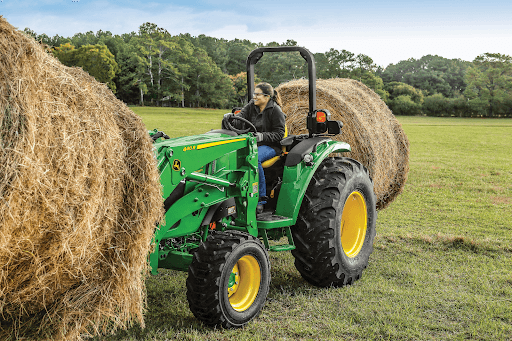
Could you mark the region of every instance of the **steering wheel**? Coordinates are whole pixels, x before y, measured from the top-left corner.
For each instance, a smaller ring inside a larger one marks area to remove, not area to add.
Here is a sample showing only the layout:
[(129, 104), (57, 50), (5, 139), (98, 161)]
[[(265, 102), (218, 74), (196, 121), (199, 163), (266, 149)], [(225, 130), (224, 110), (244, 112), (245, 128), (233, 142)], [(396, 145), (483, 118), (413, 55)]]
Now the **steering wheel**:
[[(235, 115), (229, 115), (231, 116), (224, 117), (222, 121), (222, 128), (224, 129), (228, 129), (235, 132), (239, 134), (244, 134), (250, 132), (256, 133), (257, 131), (256, 127), (249, 121), (246, 119), (242, 117)], [(231, 120), (238, 120), (244, 123), (250, 127), (246, 129), (245, 130), (241, 129), (238, 129), (233, 126)]]

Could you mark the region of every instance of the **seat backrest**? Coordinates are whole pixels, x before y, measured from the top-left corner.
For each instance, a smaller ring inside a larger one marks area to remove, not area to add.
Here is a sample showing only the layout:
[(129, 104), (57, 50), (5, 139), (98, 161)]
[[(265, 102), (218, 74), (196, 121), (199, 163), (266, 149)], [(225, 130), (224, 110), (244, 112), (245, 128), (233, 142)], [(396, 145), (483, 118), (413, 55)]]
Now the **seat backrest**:
[[(282, 153), (268, 160), (263, 162), (262, 165), (263, 168), (268, 168), (275, 164), (285, 153), (286, 151), (286, 146), (282, 146)], [(283, 138), (285, 138), (288, 136), (288, 132), (286, 124), (285, 126), (285, 130)]]

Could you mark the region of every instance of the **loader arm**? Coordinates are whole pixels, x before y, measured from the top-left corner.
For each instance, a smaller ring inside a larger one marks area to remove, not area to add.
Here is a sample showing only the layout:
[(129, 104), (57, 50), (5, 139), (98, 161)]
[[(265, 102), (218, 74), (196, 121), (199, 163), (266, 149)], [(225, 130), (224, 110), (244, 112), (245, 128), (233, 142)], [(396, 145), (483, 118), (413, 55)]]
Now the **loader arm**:
[(230, 228), (245, 231), (256, 237), (258, 234), (256, 218), (256, 209), (258, 198), (257, 148), (255, 139), (252, 134), (246, 134), (235, 137), (217, 133), (163, 140), (154, 144), (155, 155), (157, 159), (164, 202), (164, 222), (159, 225), (155, 232), (153, 240), (156, 246), (154, 251), (150, 255), (150, 262), (152, 273), (156, 273), (158, 267), (167, 267), (180, 269), (187, 268), (192, 256), (188, 250), (198, 246), (201, 241), (205, 239), (208, 232), (208, 226), (202, 226), (203, 220), (209, 208), (231, 198), (235, 201), (237, 217), (231, 222)]

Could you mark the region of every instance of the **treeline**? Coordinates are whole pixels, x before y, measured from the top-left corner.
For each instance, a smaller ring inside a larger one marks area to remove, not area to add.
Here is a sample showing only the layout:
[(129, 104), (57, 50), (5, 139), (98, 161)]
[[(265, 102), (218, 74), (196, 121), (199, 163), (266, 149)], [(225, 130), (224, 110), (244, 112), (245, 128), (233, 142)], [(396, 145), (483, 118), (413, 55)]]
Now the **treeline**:
[[(105, 83), (113, 90), (117, 97), (127, 103), (142, 105), (223, 108), (243, 105), (246, 100), (246, 59), (251, 50), (264, 45), (246, 40), (233, 40), (219, 39), (202, 35), (195, 37), (188, 34), (173, 35), (153, 23), (144, 23), (138, 31), (119, 35), (106, 31), (79, 33), (72, 37), (50, 36), (36, 33), (27, 28), (23, 31), (43, 44), (65, 65), (82, 67), (98, 80)], [(429, 55), (416, 59), (411, 59), (388, 65), (385, 69), (377, 66), (369, 56), (362, 54), (357, 55), (345, 50), (330, 49), (327, 53), (315, 53), (318, 78), (350, 78), (359, 80), (378, 93), (394, 113), (400, 115), (454, 116), (461, 117), (512, 117), (512, 57), (497, 53), (486, 53), (479, 56), (472, 62)], [(270, 83), (274, 86), (293, 79), (307, 77), (307, 65), (298, 53), (266, 54), (256, 66), (256, 78)], [(298, 44), (291, 39), (283, 43), (274, 42), (265, 46), (292, 46)]]

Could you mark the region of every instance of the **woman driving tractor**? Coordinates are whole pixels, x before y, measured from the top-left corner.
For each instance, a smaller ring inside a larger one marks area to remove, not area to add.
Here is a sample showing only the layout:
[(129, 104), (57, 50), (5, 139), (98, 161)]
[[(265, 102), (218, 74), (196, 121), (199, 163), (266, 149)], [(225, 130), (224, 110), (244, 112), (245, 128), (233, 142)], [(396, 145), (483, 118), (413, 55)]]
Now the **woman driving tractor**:
[(285, 133), (285, 116), (280, 107), (280, 100), (279, 95), (270, 84), (262, 82), (256, 85), (253, 95), (253, 98), (237, 115), (249, 121), (256, 127), (257, 133), (256, 133), (258, 149), (259, 192), (260, 199), (258, 205), (257, 211), (261, 212), (266, 201), (266, 191), (265, 178), (262, 163), (281, 153), (281, 147), (280, 142), (283, 138)]

